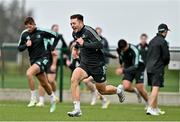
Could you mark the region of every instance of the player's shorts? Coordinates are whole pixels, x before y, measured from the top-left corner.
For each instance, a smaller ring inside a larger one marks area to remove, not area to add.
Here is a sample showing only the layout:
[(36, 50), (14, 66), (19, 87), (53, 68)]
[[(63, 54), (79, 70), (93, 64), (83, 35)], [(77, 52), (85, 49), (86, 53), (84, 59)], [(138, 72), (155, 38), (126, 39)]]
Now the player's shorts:
[(160, 73), (147, 73), (148, 79), (148, 85), (151, 86), (155, 86), (164, 87), (164, 73), (162, 72)]
[(94, 77), (93, 78), (96, 83), (102, 83), (106, 81), (106, 66), (105, 65), (103, 66), (95, 66), (91, 67), (93, 66), (89, 66), (82, 64), (81, 63), (79, 67), (83, 69), (88, 75), (88, 78), (90, 76)]
[(144, 64), (140, 63), (137, 69), (137, 70), (129, 72), (125, 72), (123, 78), (123, 80), (127, 80), (131, 82), (132, 83), (134, 79), (136, 80), (136, 84), (141, 83), (145, 82), (144, 81), (144, 71), (145, 67)]
[(45, 72), (46, 72), (47, 66), (47, 65), (49, 61), (47, 57), (43, 57), (32, 61), (31, 59), (31, 65), (36, 64), (38, 65), (40, 69), (40, 73), (37, 74), (39, 74)]

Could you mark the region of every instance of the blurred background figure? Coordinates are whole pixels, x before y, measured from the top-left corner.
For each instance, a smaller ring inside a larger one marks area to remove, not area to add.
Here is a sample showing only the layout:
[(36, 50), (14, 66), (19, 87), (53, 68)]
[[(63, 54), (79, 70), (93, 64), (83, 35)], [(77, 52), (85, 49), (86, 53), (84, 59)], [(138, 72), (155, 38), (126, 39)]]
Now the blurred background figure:
[(100, 27), (96, 27), (95, 29), (98, 34), (99, 35), (101, 39), (101, 43), (103, 44), (103, 49), (105, 56), (105, 63), (108, 64), (109, 62), (109, 58), (117, 59), (116, 58), (118, 57), (114, 55), (109, 52), (109, 46), (108, 42), (106, 38), (102, 36), (102, 29)]
[[(146, 66), (146, 61), (148, 49), (148, 45), (147, 41), (148, 39), (148, 35), (146, 33), (142, 33), (140, 36), (140, 42), (137, 46), (137, 47), (139, 51), (143, 61)], [(144, 84), (146, 87), (147, 83), (147, 72), (145, 68), (144, 70)]]
[(51, 30), (53, 30), (53, 31), (58, 33), (59, 35), (60, 40), (59, 41), (56, 47), (56, 48), (58, 55), (57, 65), (56, 78), (57, 81), (58, 66), (60, 65), (61, 58), (61, 54), (62, 55), (63, 61), (63, 65), (66, 65), (66, 61), (68, 58), (69, 53), (67, 44), (64, 38), (63, 37), (63, 36), (60, 32), (59, 34), (60, 28), (58, 24), (54, 24), (53, 26), (52, 24)]
[(147, 42), (148, 38), (147, 34), (144, 33), (140, 35), (140, 42), (137, 46), (137, 47), (139, 50), (142, 57), (142, 59), (146, 65), (146, 59), (148, 48), (148, 43)]

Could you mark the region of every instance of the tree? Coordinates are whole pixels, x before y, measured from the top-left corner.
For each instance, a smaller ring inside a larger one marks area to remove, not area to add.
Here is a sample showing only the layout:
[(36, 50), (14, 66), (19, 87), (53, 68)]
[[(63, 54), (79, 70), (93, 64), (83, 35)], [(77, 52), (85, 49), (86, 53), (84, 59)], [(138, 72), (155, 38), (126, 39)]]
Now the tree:
[(22, 1), (21, 5), (20, 6), (20, 1), (16, 0), (13, 0), (12, 2), (6, 5), (5, 4), (3, 1), (0, 4), (0, 16), (1, 14), (0, 21), (0, 30), (1, 28), (0, 35), (0, 44), (2, 44), (4, 42), (15, 42), (17, 43), (19, 39), (19, 37), (23, 29), (24, 29), (23, 24), (24, 18), (27, 16), (31, 16), (33, 15), (33, 11), (31, 10), (26, 11), (24, 8), (25, 2), (25, 0)]

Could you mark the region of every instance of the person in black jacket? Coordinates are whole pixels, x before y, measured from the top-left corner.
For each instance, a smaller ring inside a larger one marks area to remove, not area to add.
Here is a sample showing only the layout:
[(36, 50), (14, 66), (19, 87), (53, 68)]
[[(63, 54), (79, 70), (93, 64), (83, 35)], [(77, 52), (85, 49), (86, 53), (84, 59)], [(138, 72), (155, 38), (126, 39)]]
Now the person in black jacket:
[(83, 16), (79, 14), (75, 14), (70, 17), (71, 22), (71, 26), (73, 30), (73, 37), (75, 41), (76, 39), (76, 44), (73, 49), (72, 51), (72, 55), (78, 55), (79, 50), (80, 52), (80, 65), (73, 71), (71, 79), (71, 92), (74, 105), (74, 110), (70, 112), (66, 113), (71, 117), (80, 116), (82, 115), (80, 107), (80, 97), (79, 86), (79, 82), (89, 77), (90, 76), (92, 76), (95, 82), (96, 87), (98, 91), (102, 94), (110, 95), (111, 94), (117, 94), (119, 98), (119, 101), (122, 102), (125, 100), (124, 93), (124, 91), (121, 84), (117, 87), (111, 85), (107, 85), (105, 81), (106, 81), (106, 69), (105, 64), (103, 50), (102, 52), (103, 47), (101, 42), (101, 38), (99, 37), (97, 33), (92, 27), (85, 25), (84, 24), (83, 20)]
[(51, 105), (50, 112), (54, 112), (56, 107), (56, 104), (57, 100), (55, 95), (52, 91), (51, 87), (48, 82), (48, 80), (46, 76), (45, 71), (47, 67), (49, 60), (49, 52), (50, 51), (46, 50), (45, 44), (47, 39), (54, 38), (54, 41), (51, 47), (50, 48), (52, 52), (54, 51), (55, 47), (57, 44), (59, 39), (57, 34), (53, 32), (46, 30), (38, 28), (36, 26), (34, 19), (31, 17), (27, 17), (24, 22), (25, 26), (27, 29), (23, 31), (20, 37), (19, 43), (18, 46), (18, 50), (21, 52), (27, 49), (29, 54), (31, 66), (28, 69), (26, 73), (29, 82), (29, 86), (31, 90), (31, 99), (29, 105), (28, 103), (28, 107), (31, 107), (35, 105), (36, 103), (35, 89), (33, 77), (36, 76), (39, 81), (41, 85), (45, 90), (50, 97)]
[[(143, 62), (140, 54), (138, 49), (134, 45), (127, 43), (127, 41), (123, 39), (120, 39), (118, 43), (117, 54), (118, 52), (119, 57), (119, 61), (120, 65), (116, 70), (116, 74), (119, 75), (123, 74), (123, 82), (122, 80), (124, 90), (130, 92), (137, 94), (139, 104), (142, 101), (141, 98), (142, 95), (147, 107), (148, 101), (148, 96), (146, 91), (144, 87), (143, 80), (144, 82), (144, 68), (145, 66)], [(132, 84), (134, 79), (136, 80), (136, 83), (135, 88)]]
[(149, 101), (149, 106), (146, 113), (150, 115), (155, 115), (164, 114), (165, 112), (160, 110), (158, 107), (158, 94), (160, 87), (164, 87), (164, 70), (165, 66), (169, 64), (170, 59), (170, 55), (169, 50), (168, 43), (165, 39), (167, 35), (169, 30), (167, 25), (165, 24), (160, 24), (158, 27), (158, 32), (156, 36), (150, 41), (147, 56), (147, 62), (146, 66), (148, 75), (148, 85), (152, 87), (152, 89)]

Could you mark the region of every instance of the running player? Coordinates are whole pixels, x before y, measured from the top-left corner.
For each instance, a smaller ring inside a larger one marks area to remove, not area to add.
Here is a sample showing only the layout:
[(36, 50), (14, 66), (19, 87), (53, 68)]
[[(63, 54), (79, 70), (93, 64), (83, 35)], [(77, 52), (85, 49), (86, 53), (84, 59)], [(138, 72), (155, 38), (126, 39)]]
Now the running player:
[[(123, 86), (124, 90), (129, 92), (133, 92), (137, 95), (139, 104), (141, 101), (141, 96), (142, 96), (147, 106), (148, 102), (148, 96), (146, 91), (144, 87), (143, 81), (144, 75), (143, 76), (145, 66), (142, 60), (138, 50), (135, 46), (126, 42), (126, 40), (122, 39), (120, 39), (118, 43), (118, 46), (117, 51), (119, 56), (119, 60), (120, 66), (117, 68), (116, 73), (117, 74), (119, 75), (124, 74), (123, 79)], [(136, 86), (134, 88), (132, 84), (132, 83), (135, 78), (136, 82)]]
[(31, 91), (31, 99), (29, 105), (28, 103), (28, 107), (35, 105), (36, 101), (35, 89), (33, 77), (36, 76), (42, 86), (50, 97), (51, 104), (50, 111), (50, 112), (54, 112), (55, 111), (56, 103), (56, 97), (54, 93), (52, 91), (51, 87), (48, 82), (45, 72), (46, 67), (48, 62), (48, 52), (45, 48), (44, 43), (44, 38), (54, 38), (54, 42), (52, 47), (51, 48), (52, 52), (59, 40), (57, 34), (49, 31), (47, 31), (37, 28), (34, 19), (31, 17), (27, 17), (24, 22), (25, 26), (27, 29), (23, 31), (20, 37), (19, 45), (18, 46), (18, 50), (22, 52), (23, 51), (27, 49), (28, 49), (30, 60), (31, 65), (28, 69), (26, 73)]
[[(90, 105), (95, 105), (96, 103), (97, 96), (101, 101), (102, 103), (102, 108), (105, 109), (107, 108), (110, 102), (110, 101), (106, 99), (106, 97), (100, 94), (97, 90), (95, 84), (94, 86), (94, 81), (92, 77), (91, 76), (83, 80), (86, 86), (91, 92), (91, 94), (92, 96)], [(73, 72), (75, 68), (79, 66), (80, 63), (79, 54), (77, 55), (71, 55), (70, 58), (71, 56), (71, 61), (69, 60), (65, 61), (68, 63), (66, 63), (67, 65), (71, 70)], [(72, 52), (73, 46), (76, 44), (74, 40), (70, 42), (69, 48), (70, 52)]]
[(66, 113), (71, 117), (80, 116), (82, 115), (80, 107), (80, 99), (79, 82), (89, 77), (90, 76), (92, 76), (95, 82), (96, 87), (98, 91), (102, 94), (110, 95), (113, 94), (117, 94), (119, 97), (120, 102), (123, 102), (125, 98), (124, 95), (124, 91), (121, 84), (117, 87), (110, 85), (106, 85), (106, 79), (104, 55), (102, 52), (103, 47), (101, 43), (101, 39), (93, 28), (89, 27), (91, 26), (84, 25), (83, 18), (83, 16), (79, 14), (75, 14), (70, 17), (71, 21), (71, 26), (73, 30), (73, 36), (75, 41), (76, 39), (76, 44), (73, 49), (72, 54), (78, 54), (78, 49), (80, 49), (80, 65), (73, 71), (71, 79), (71, 92), (74, 105), (74, 110), (70, 112)]

